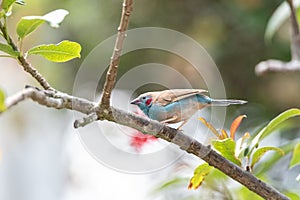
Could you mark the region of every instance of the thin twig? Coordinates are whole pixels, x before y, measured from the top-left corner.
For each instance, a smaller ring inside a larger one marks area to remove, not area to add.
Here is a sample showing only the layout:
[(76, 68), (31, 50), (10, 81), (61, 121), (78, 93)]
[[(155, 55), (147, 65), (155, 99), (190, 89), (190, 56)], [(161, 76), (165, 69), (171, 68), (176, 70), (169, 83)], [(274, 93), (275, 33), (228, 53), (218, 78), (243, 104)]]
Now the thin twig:
[(97, 113), (99, 119), (108, 120), (116, 123), (134, 128), (146, 134), (150, 134), (177, 145), (183, 150), (196, 156), (206, 161), (209, 165), (213, 166), (235, 180), (239, 182), (255, 193), (266, 199), (279, 200), (285, 200), (289, 199), (275, 189), (263, 182), (250, 173), (245, 171), (241, 168), (226, 159), (209, 147), (202, 144), (193, 138), (177, 130), (164, 125), (156, 121), (149, 119), (111, 107), (109, 113), (105, 112), (94, 103), (87, 100), (68, 95), (64, 93), (45, 90), (40, 90), (30, 87), (6, 99), (5, 104), (8, 109), (26, 99), (30, 99), (42, 105), (58, 109), (64, 109), (74, 110), (86, 114)]
[(111, 93), (116, 81), (117, 75), (117, 71), (120, 60), (122, 50), (124, 42), (126, 35), (126, 31), (128, 27), (130, 14), (131, 14), (132, 8), (133, 0), (124, 0), (123, 2), (123, 6), (121, 18), (117, 36), (113, 53), (111, 59), (109, 68), (107, 73), (106, 80), (104, 86), (100, 103), (100, 106), (104, 108), (109, 109), (110, 105), (110, 99)]
[(290, 38), (291, 44), (291, 61), (287, 62), (285, 62), (278, 60), (271, 59), (269, 60), (263, 61), (257, 64), (255, 68), (255, 71), (257, 75), (261, 75), (265, 74), (269, 72), (291, 72), (300, 71), (300, 35), (299, 26), (295, 9), (293, 2), (293, 0), (286, 0), (289, 6), (291, 12), (290, 16), (291, 26), (291, 33)]
[(291, 23), (291, 48), (292, 60), (296, 60), (300, 61), (300, 39), (299, 30), (299, 26), (295, 9), (293, 2), (293, 0), (287, 0), (288, 4), (290, 8), (291, 13), (290, 17)]
[(35, 78), (42, 87), (47, 90), (54, 90), (48, 82), (38, 71), (38, 70), (33, 67), (32, 66), (23, 56), (20, 56), (17, 58), (20, 64), (26, 72), (28, 72), (34, 78)]
[[(17, 57), (17, 59), (20, 64), (26, 72), (27, 72), (34, 78), (35, 78), (42, 87), (47, 90), (54, 90), (44, 77), (33, 67), (31, 65), (21, 53), (19, 54), (21, 55)], [(0, 22), (0, 29), (3, 35), (3, 36), (6, 40), (8, 45), (10, 45), (13, 49), (13, 50), (17, 52), (21, 52), (20, 51), (17, 46), (14, 42), (12, 38), (8, 35), (7, 27)]]

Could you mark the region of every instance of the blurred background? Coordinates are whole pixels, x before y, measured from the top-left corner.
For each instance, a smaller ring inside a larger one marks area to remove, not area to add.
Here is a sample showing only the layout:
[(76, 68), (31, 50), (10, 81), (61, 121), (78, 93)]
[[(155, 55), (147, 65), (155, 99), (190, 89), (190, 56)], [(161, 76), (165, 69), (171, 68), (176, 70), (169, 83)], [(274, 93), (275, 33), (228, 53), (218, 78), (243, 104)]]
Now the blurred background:
[[(212, 199), (243, 199), (230, 194), (232, 189), (241, 187), (236, 183), (232, 183), (232, 188), (222, 185), (217, 187), (213, 180), (199, 190), (187, 191), (188, 179), (193, 174), (193, 170), (200, 161), (188, 155), (184, 156), (174, 164), (160, 171), (141, 175), (121, 173), (100, 164), (89, 154), (81, 143), (77, 131), (73, 129), (73, 113), (69, 111), (59, 111), (42, 107), (30, 101), (26, 101), (15, 107), (0, 117), (0, 200), (29, 200), (42, 199), (49, 200), (118, 199)], [(129, 29), (143, 27), (164, 27), (184, 33), (200, 43), (208, 52), (216, 63), (224, 81), (227, 97), (249, 100), (248, 106), (229, 108), (226, 121), (225, 128), (229, 127), (232, 120), (239, 114), (245, 114), (249, 117), (244, 121), (239, 130), (241, 134), (247, 131), (254, 132), (268, 121), (280, 113), (290, 108), (300, 106), (300, 73), (277, 73), (259, 77), (254, 74), (255, 65), (261, 61), (272, 58), (288, 61), (290, 57), (289, 36), (289, 26), (288, 21), (279, 29), (271, 43), (267, 45), (264, 40), (265, 27), (269, 18), (282, 1), (244, 0), (200, 0), (171, 1), (161, 0), (140, 0), (134, 2), (134, 9), (130, 20)], [(74, 81), (79, 68), (84, 59), (97, 44), (116, 33), (120, 18), (122, 0), (91, 0), (87, 2), (72, 0), (26, 0), (26, 6), (15, 6), (9, 21), (9, 29), (14, 38), (16, 24), (21, 17), (27, 15), (42, 15), (56, 9), (63, 8), (70, 12), (59, 29), (53, 29), (44, 24), (24, 41), (24, 50), (38, 44), (57, 43), (65, 39), (79, 42), (82, 47), (82, 57), (62, 64), (52, 63), (36, 56), (30, 58), (31, 63), (42, 73), (53, 86), (59, 90), (72, 94)], [(194, 74), (184, 68), (188, 64), (163, 52), (149, 49), (124, 55), (121, 61), (118, 77), (119, 78), (134, 66), (152, 62), (170, 65), (188, 77)], [(36, 85), (36, 83), (30, 76), (23, 72), (20, 66), (12, 60), (1, 58), (0, 86), (8, 96), (24, 88), (25, 84)], [(299, 168), (294, 169), (286, 176), (280, 172), (287, 171), (288, 166), (283, 165), (290, 158), (290, 154), (277, 165), (277, 170), (270, 170), (267, 180), (276, 187), (284, 190), (288, 188), (299, 192), (299, 184), (292, 177)], [(270, 140), (274, 146), (288, 143), (299, 138), (299, 119), (293, 119), (287, 127)], [(150, 148), (158, 141), (145, 142), (144, 150), (137, 150), (130, 137), (121, 143), (135, 154)], [(142, 90), (153, 90), (159, 88), (150, 84)], [(170, 180), (175, 180), (170, 187), (160, 187)], [(99, 84), (99, 92), (103, 86), (103, 76)], [(238, 189), (243, 194), (250, 194), (244, 189)], [(128, 90), (125, 85), (121, 90)], [(108, 66), (98, 66), (104, 68)]]

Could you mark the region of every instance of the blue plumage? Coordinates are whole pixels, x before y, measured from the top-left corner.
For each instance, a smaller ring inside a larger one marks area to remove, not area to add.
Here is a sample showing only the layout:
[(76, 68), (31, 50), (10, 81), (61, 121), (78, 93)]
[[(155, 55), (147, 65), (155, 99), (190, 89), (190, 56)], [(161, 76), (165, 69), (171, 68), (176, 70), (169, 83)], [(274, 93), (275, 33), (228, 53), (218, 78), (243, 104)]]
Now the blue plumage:
[(193, 114), (199, 110), (205, 107), (210, 106), (227, 106), (233, 104), (243, 104), (247, 101), (237, 100), (216, 100), (209, 97), (203, 94), (206, 90), (196, 89), (175, 89), (173, 90), (167, 90), (154, 92), (150, 92), (142, 94), (137, 98), (130, 103), (136, 105), (150, 118), (159, 121), (163, 123), (175, 123), (183, 121), (179, 128), (183, 126)]

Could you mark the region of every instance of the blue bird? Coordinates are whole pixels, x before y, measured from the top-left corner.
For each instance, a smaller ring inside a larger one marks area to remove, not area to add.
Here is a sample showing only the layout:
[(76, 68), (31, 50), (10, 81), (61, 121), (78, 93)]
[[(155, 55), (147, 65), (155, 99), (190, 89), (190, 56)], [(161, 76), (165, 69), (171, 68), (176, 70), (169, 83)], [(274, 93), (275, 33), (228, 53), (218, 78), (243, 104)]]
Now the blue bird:
[(161, 91), (149, 92), (142, 94), (130, 103), (136, 105), (150, 118), (156, 120), (162, 123), (169, 124), (181, 122), (183, 123), (176, 129), (180, 129), (198, 110), (210, 106), (226, 106), (234, 104), (244, 104), (248, 101), (238, 100), (227, 100), (213, 99), (203, 94), (207, 92), (206, 90), (198, 89), (175, 89), (171, 90), (167, 90)]

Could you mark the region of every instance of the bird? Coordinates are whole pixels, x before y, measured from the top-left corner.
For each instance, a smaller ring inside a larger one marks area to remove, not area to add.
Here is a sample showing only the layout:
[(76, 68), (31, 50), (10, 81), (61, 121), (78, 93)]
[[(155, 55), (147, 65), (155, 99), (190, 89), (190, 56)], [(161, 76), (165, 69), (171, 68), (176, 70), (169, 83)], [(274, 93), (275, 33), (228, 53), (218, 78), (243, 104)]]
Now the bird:
[(202, 89), (172, 89), (170, 90), (156, 91), (143, 93), (133, 100), (130, 103), (139, 107), (139, 109), (143, 111), (143, 113), (151, 119), (156, 120), (164, 124), (172, 124), (182, 122), (180, 126), (176, 129), (178, 130), (182, 128), (188, 121), (197, 111), (206, 107), (213, 106), (226, 106), (238, 104), (244, 104), (248, 102), (243, 100), (225, 99), (214, 99), (204, 94), (209, 91)]

